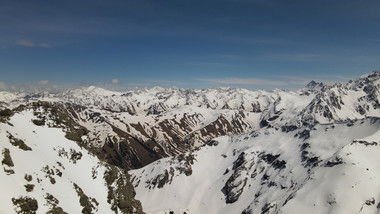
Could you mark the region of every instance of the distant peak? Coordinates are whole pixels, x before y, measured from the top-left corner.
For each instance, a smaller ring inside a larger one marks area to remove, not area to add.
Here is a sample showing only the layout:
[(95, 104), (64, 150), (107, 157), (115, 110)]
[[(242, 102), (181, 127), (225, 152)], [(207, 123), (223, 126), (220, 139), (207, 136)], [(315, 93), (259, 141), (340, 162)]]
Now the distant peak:
[(148, 91), (153, 92), (165, 91), (166, 89), (162, 87), (158, 86), (155, 86), (149, 89), (148, 90)]
[(378, 79), (380, 76), (380, 70), (375, 70), (371, 72), (360, 77), (363, 78), (369, 78)]
[(306, 88), (313, 89), (318, 86), (322, 87), (323, 85), (324, 84), (320, 82), (316, 82), (313, 80), (309, 82), (306, 86)]
[(314, 86), (318, 84), (313, 80), (311, 81), (306, 85), (309, 86)]
[(86, 90), (91, 91), (95, 90), (97, 87), (93, 85), (89, 86), (86, 88)]
[(85, 87), (81, 89), (78, 90), (81, 91), (85, 93), (93, 93), (104, 96), (120, 95), (123, 93), (116, 91), (114, 91), (106, 89), (92, 85), (91, 86)]

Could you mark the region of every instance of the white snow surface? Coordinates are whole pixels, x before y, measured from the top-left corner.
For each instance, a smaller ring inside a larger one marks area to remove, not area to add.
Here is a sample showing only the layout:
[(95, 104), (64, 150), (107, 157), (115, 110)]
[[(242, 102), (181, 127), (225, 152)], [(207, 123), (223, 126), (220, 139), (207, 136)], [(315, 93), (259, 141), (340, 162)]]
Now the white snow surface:
[[(15, 208), (12, 203), (11, 199), (26, 196), (34, 198), (38, 201), (38, 213), (46, 213), (50, 208), (45, 199), (46, 194), (49, 193), (59, 200), (58, 206), (68, 213), (80, 213), (83, 208), (80, 206), (79, 199), (73, 185), (75, 183), (79, 186), (88, 197), (95, 198), (99, 203), (95, 211), (98, 213), (109, 213), (112, 207), (107, 202), (107, 189), (103, 176), (105, 168), (101, 162), (95, 157), (89, 154), (86, 150), (79, 147), (76, 143), (65, 138), (65, 133), (60, 129), (34, 125), (31, 120), (35, 118), (32, 111), (28, 110), (14, 115), (9, 122), (11, 125), (0, 122), (0, 150), (9, 149), (11, 157), (15, 166), (10, 168), (16, 173), (8, 175), (3, 171), (3, 168), (9, 168), (3, 164), (0, 173), (1, 188), (0, 199), (0, 213), (15, 213)], [(26, 145), (32, 148), (32, 151), (25, 151), (11, 144), (8, 138), (9, 134), (24, 141)], [(82, 157), (74, 163), (69, 157), (58, 155), (59, 151), (64, 151), (70, 153), (70, 150), (82, 153)], [(56, 173), (51, 176), (55, 179), (56, 183), (52, 184), (44, 169), (47, 166)], [(30, 184), (35, 185), (34, 190), (28, 193), (23, 185)], [(24, 179), (25, 174), (32, 175), (32, 181), (29, 182)], [(61, 177), (57, 175), (57, 169), (63, 173)], [(94, 172), (98, 177), (93, 177)]]
[[(269, 213), (379, 213), (380, 191), (380, 164), (378, 160), (380, 149), (379, 134), (380, 120), (372, 118), (358, 121), (352, 125), (345, 123), (333, 125), (315, 125), (310, 129), (304, 128), (286, 133), (274, 128), (263, 129), (249, 134), (227, 137), (220, 137), (215, 140), (219, 143), (215, 146), (205, 146), (191, 154), (196, 158), (191, 166), (192, 174), (188, 176), (175, 169), (182, 165), (170, 158), (160, 160), (140, 169), (130, 171), (137, 193), (136, 198), (141, 201), (146, 213), (155, 214), (173, 211), (177, 213), (240, 213), (245, 210), (254, 213), (261, 213), (265, 208), (266, 204), (273, 205)], [(234, 173), (238, 175), (235, 183), (238, 187), (233, 191), (244, 190), (235, 203), (226, 203), (226, 195), (222, 190), (228, 180)], [(165, 184), (162, 188), (152, 186), (152, 180), (158, 176), (165, 174), (165, 170), (170, 171), (175, 168), (173, 176), (169, 175), (170, 182)], [(277, 159), (286, 162), (286, 168), (278, 168), (264, 161), (263, 154), (280, 155)], [(302, 151), (306, 151), (313, 157), (318, 157), (318, 166), (309, 166), (307, 161), (302, 161)], [(244, 156), (244, 169), (235, 173), (233, 168), (240, 156)], [(295, 135), (305, 130), (310, 130), (310, 138), (305, 139)], [(359, 139), (376, 142), (376, 145), (368, 146), (361, 143), (354, 143)], [(329, 166), (328, 161), (333, 162), (338, 158), (343, 163)], [(366, 205), (366, 201), (374, 198), (375, 204)], [(164, 196), (166, 200), (156, 200)], [(245, 185), (241, 184), (247, 178)], [(307, 148), (302, 149), (302, 145)]]
[(22, 93), (15, 93), (4, 91), (0, 91), (0, 102), (2, 102), (9, 103), (18, 99), (20, 99), (24, 96), (26, 95)]

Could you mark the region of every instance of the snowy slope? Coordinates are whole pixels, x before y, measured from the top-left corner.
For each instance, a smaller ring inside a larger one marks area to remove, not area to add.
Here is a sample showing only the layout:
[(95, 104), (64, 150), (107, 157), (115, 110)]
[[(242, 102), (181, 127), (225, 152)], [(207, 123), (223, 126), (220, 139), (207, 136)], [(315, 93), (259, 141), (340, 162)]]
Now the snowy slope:
[[(380, 200), (380, 180), (378, 156), (380, 149), (379, 135), (380, 119), (369, 118), (352, 123), (345, 123), (333, 125), (317, 125), (288, 132), (273, 128), (267, 128), (247, 134), (236, 136), (218, 138), (196, 151), (182, 156), (163, 159), (137, 170), (130, 171), (137, 192), (137, 196), (147, 213), (160, 213), (172, 211), (179, 213), (247, 213), (362, 213), (377, 212)], [(161, 195), (165, 195), (166, 201), (157, 200)]]
[(16, 101), (23, 98), (26, 95), (23, 93), (15, 93), (4, 91), (0, 91), (0, 102), (9, 103), (13, 101)]
[[(62, 210), (67, 213), (79, 213), (83, 212), (100, 213), (110, 213), (117, 209), (119, 212), (126, 213), (126, 207), (117, 206), (112, 192), (119, 188), (115, 181), (107, 183), (106, 177), (113, 168), (92, 155), (86, 150), (78, 146), (76, 142), (67, 139), (62, 129), (36, 125), (31, 121), (37, 119), (32, 110), (26, 110), (16, 114), (6, 123), (0, 123), (0, 145), (2, 164), (2, 168), (0, 172), (1, 187), (0, 200), (0, 213), (13, 213), (22, 209), (18, 206), (26, 205), (19, 201), (20, 205), (16, 205), (12, 202), (23, 197), (28, 197), (29, 201), (29, 211), (34, 211), (37, 207), (37, 213), (45, 213), (49, 211), (55, 213)], [(138, 202), (132, 202), (136, 206), (127, 208), (141, 212)], [(123, 175), (122, 171), (116, 169), (118, 174)], [(122, 176), (121, 179), (128, 180)], [(83, 136), (84, 141), (87, 136)], [(5, 158), (7, 153), (9, 157)]]
[(343, 121), (355, 119), (361, 119), (367, 117), (380, 117), (380, 94), (379, 90), (380, 86), (380, 71), (374, 71), (355, 80), (351, 80), (345, 84), (337, 83), (332, 86), (323, 86), (320, 91), (304, 110), (298, 115), (297, 121), (311, 123), (318, 122), (323, 123)]

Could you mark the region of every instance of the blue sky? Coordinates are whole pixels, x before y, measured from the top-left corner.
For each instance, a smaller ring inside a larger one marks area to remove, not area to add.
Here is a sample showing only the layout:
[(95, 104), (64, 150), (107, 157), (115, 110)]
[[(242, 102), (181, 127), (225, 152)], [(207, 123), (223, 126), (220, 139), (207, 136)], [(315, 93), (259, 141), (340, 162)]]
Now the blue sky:
[(278, 0), (219, 0), (209, 1), (205, 0), (149, 1), (142, 0), (44, 1), (34, 1), (0, 0), (0, 89), (10, 89), (14, 86), (23, 87), (32, 85), (36, 87), (73, 86), (95, 84), (101, 86), (125, 88), (161, 86), (165, 87), (202, 88), (223, 86), (240, 87), (251, 89), (299, 88), (311, 80), (331, 82), (350, 79), (380, 68), (380, 1), (376, 0), (363, 1), (345, 0), (300, 0), (296, 1)]

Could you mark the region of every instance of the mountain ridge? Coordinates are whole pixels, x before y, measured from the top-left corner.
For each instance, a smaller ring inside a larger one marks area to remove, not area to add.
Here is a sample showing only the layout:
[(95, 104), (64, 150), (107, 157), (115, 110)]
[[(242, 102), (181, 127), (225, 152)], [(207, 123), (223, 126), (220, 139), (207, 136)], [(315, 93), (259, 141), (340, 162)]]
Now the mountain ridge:
[[(82, 156), (86, 150), (119, 172), (126, 170), (132, 175), (124, 181), (124, 186), (130, 186), (130, 198), (125, 203), (133, 202), (135, 208), (139, 210), (136, 200), (140, 200), (146, 213), (178, 212), (197, 213), (209, 212), (228, 213), (237, 211), (241, 213), (292, 213), (311, 210), (316, 213), (346, 213), (350, 209), (362, 213), (379, 211), (380, 194), (367, 186), (379, 187), (375, 161), (378, 153), (380, 121), (380, 71), (373, 71), (354, 80), (328, 85), (312, 81), (303, 88), (297, 90), (251, 91), (244, 89), (229, 88), (203, 89), (156, 88), (126, 92), (116, 92), (92, 86), (56, 94), (41, 92), (35, 94), (0, 92), (0, 133), (5, 140), (1, 143), (5, 179), (21, 174), (9, 174), (12, 169), (8, 156), (15, 156), (14, 160), (23, 160), (15, 147), (27, 147), (17, 140), (16, 132), (11, 132), (12, 138), (3, 130), (22, 129), (23, 123), (12, 123), (12, 118), (29, 111), (29, 116), (24, 118), (26, 124), (48, 129), (59, 128), (65, 136), (79, 145)], [(74, 192), (89, 194), (89, 190), (78, 183), (78, 188), (71, 186)], [(171, 200), (162, 204), (154, 199), (163, 194)], [(102, 206), (89, 202), (91, 207), (105, 210), (102, 199)], [(125, 204), (116, 203), (110, 208), (123, 209)], [(358, 195), (346, 201), (340, 196), (357, 194)], [(21, 187), (20, 193), (34, 195), (25, 192), (25, 187)], [(33, 145), (25, 144), (32, 149), (37, 148), (38, 144)], [(25, 199), (15, 197), (16, 204)], [(328, 177), (331, 183), (325, 183), (323, 177)], [(41, 194), (37, 201), (46, 200)], [(136, 199), (133, 195), (133, 186), (136, 191)], [(89, 196), (89, 198), (101, 198), (101, 196)], [(40, 131), (41, 137), (48, 132)], [(343, 183), (347, 189), (341, 190)], [(53, 176), (46, 175), (45, 180)], [(74, 159), (78, 153), (73, 152)], [(23, 137), (25, 142), (30, 138)], [(112, 182), (120, 182), (113, 178)], [(324, 187), (319, 190), (318, 185)]]
[[(303, 88), (294, 91), (276, 90), (271, 92), (261, 91), (252, 91), (237, 88), (193, 89), (163, 88), (159, 87), (134, 91), (122, 92), (117, 92), (91, 86), (80, 89), (70, 90), (58, 94), (40, 93), (28, 95), (24, 93), (6, 96), (9, 105), (16, 106), (25, 102), (32, 102), (41, 101), (59, 103), (69, 110), (73, 119), (89, 130), (91, 141), (104, 151), (104, 155), (113, 163), (118, 163), (127, 169), (141, 167), (153, 161), (163, 157), (179, 154), (196, 148), (215, 137), (249, 132), (266, 126), (291, 127), (300, 127), (306, 124), (339, 122), (348, 120), (361, 119), (367, 116), (378, 116), (379, 98), (379, 71), (374, 71), (346, 83), (337, 83), (329, 85), (312, 81)], [(15, 102), (9, 102), (10, 98), (14, 98)], [(143, 161), (139, 156), (145, 157)], [(126, 151), (127, 147), (133, 147)]]

